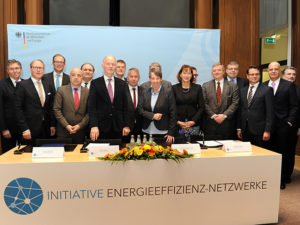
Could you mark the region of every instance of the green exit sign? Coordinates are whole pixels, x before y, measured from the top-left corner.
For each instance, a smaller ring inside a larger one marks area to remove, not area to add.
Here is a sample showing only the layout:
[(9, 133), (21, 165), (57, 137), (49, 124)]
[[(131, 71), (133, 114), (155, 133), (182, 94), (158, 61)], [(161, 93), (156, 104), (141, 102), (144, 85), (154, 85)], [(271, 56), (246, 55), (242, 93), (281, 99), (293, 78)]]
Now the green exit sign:
[(265, 44), (275, 44), (276, 42), (276, 38), (265, 38)]

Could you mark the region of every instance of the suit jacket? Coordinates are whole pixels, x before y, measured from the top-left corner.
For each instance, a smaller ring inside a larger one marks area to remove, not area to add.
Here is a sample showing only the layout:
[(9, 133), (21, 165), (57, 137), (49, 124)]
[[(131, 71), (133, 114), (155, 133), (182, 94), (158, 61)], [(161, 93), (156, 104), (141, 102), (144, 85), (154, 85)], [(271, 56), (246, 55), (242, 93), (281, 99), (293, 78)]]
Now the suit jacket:
[(90, 87), (88, 101), (89, 125), (91, 127), (99, 127), (100, 132), (108, 133), (112, 131), (117, 132), (121, 132), (123, 128), (127, 126), (129, 127), (128, 108), (126, 93), (127, 84), (123, 80), (116, 78), (114, 80), (114, 95), (113, 104), (111, 102), (105, 82), (103, 75), (102, 77), (93, 80)]
[(16, 121), (15, 104), (15, 91), (16, 89), (12, 82), (10, 78), (8, 78), (0, 82), (0, 132), (7, 129), (12, 133), (18, 133), (18, 129)]
[[(170, 89), (162, 85), (161, 86), (160, 92), (155, 105), (153, 112), (151, 106), (151, 88), (144, 90), (138, 104), (138, 110), (139, 114), (143, 117), (143, 123), (142, 128), (147, 129), (152, 121), (153, 121), (157, 129), (162, 130), (168, 130), (167, 134), (172, 136), (176, 136), (176, 103), (172, 89)], [(153, 119), (154, 113), (163, 113), (162, 119), (158, 121)]]
[[(133, 101), (131, 96), (129, 87), (127, 84), (126, 93), (128, 105), (128, 115), (130, 127), (131, 131), (133, 131), (134, 126), (137, 130), (141, 131), (142, 127), (142, 118), (139, 114), (137, 109), (138, 104), (136, 107), (136, 109), (134, 109)], [(138, 87), (138, 91), (137, 95), (138, 101), (138, 103), (142, 95), (143, 90), (139, 85)]]
[(185, 122), (185, 119), (188, 119), (188, 121), (194, 121), (198, 126), (200, 121), (200, 120), (204, 111), (205, 105), (203, 97), (201, 85), (191, 83), (190, 90), (186, 93), (183, 92), (182, 84), (178, 82), (178, 84), (172, 86), (174, 95), (176, 102), (177, 120)]
[(52, 91), (48, 85), (42, 81), (43, 86), (45, 94), (45, 99), (44, 106), (42, 106), (38, 93), (31, 78), (23, 81), (17, 86), (16, 93), (16, 103), (15, 101), (16, 109), (16, 114), (17, 122), (21, 132), (23, 132), (28, 129), (31, 131), (31, 135), (33, 139), (40, 137), (43, 121), (46, 127), (47, 135), (50, 136), (50, 127), (55, 127), (55, 120), (53, 112), (53, 95)]
[[(286, 125), (289, 121), (291, 124), (296, 125), (298, 109), (298, 105), (296, 89), (294, 83), (285, 80), (280, 78), (279, 86), (278, 87), (274, 97), (274, 106), (275, 120), (278, 121), (282, 122)], [(268, 86), (269, 81), (265, 81), (264, 85)]]
[(59, 87), (57, 92), (55, 96), (54, 105), (53, 107), (55, 116), (57, 120), (57, 136), (65, 136), (66, 132), (65, 128), (68, 124), (72, 126), (78, 124), (81, 130), (85, 128), (88, 123), (87, 104), (89, 89), (81, 86), (80, 99), (79, 106), (77, 110), (75, 109), (75, 105), (71, 84)]
[[(237, 85), (239, 89), (240, 89), (248, 85), (249, 84), (248, 80), (243, 78), (237, 77)], [(224, 79), (227, 80), (228, 80), (226, 76)]]
[[(204, 83), (202, 87), (205, 104), (205, 110), (204, 129), (206, 133), (213, 139), (219, 138), (222, 139), (233, 139), (234, 130), (236, 127), (236, 112), (238, 108), (239, 100), (239, 91), (237, 85), (224, 79), (224, 82), (220, 106), (219, 108), (217, 102), (216, 91), (215, 80), (212, 80), (206, 83)], [(222, 124), (217, 124), (211, 117), (215, 114), (223, 114), (227, 116), (227, 117)], [(215, 136), (219, 134), (219, 137)]]
[[(56, 94), (55, 83), (54, 77), (53, 76), (53, 72), (49, 72), (51, 73), (44, 74), (43, 78), (42, 78), (44, 83), (47, 83), (52, 90), (54, 91), (51, 91), (55, 94)], [(70, 80), (69, 75), (68, 75), (64, 73), (63, 74), (62, 82), (61, 86), (66, 85), (70, 83)]]
[(256, 135), (261, 135), (265, 132), (271, 132), (272, 127), (274, 118), (273, 106), (274, 98), (273, 93), (273, 89), (260, 83), (257, 88), (249, 106), (248, 105), (248, 99), (247, 101), (249, 85), (240, 89), (240, 103), (238, 113), (238, 128), (241, 128), (243, 132), (247, 129), (249, 130), (251, 134)]

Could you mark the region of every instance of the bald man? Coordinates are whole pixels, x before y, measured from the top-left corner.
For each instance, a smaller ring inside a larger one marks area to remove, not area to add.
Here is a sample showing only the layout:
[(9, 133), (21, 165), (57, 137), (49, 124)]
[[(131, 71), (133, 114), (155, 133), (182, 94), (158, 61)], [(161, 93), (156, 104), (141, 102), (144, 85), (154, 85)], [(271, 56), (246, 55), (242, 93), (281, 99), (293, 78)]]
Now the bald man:
[(278, 153), (282, 154), (282, 160), (281, 183), (281, 189), (285, 189), (285, 184), (290, 182), (290, 175), (288, 172), (288, 160), (289, 150), (288, 135), (291, 129), (296, 125), (297, 111), (298, 107), (297, 96), (295, 86), (293, 83), (280, 78), (281, 71), (279, 62), (271, 62), (268, 66), (268, 73), (270, 80), (263, 83), (273, 88), (274, 100), (274, 112), (275, 116), (273, 134), (271, 134), (271, 139), (272, 149)]
[(88, 123), (87, 104), (89, 89), (81, 86), (82, 82), (83, 74), (82, 70), (78, 68), (73, 68), (70, 73), (70, 84), (63, 86), (59, 87), (54, 101), (54, 113), (57, 120), (57, 129), (56, 133), (58, 138), (72, 138), (72, 142), (75, 144), (83, 143), (86, 134), (86, 130)]
[(88, 103), (89, 123), (90, 129), (91, 127), (90, 136), (91, 140), (95, 141), (99, 138), (104, 139), (118, 139), (129, 134), (130, 130), (129, 126), (128, 111), (128, 105), (126, 93), (126, 89), (127, 87), (126, 82), (120, 79), (116, 79), (114, 76), (116, 69), (117, 62), (114, 56), (107, 56), (103, 59), (102, 66), (104, 71), (104, 75), (92, 81), (90, 88), (89, 99)]

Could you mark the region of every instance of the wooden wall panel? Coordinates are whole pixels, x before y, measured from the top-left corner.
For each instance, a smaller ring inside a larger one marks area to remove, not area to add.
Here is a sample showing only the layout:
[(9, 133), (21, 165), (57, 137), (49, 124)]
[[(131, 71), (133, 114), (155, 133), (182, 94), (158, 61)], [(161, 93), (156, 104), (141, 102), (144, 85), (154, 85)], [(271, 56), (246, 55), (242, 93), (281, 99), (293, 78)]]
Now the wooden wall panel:
[(239, 62), (240, 66), (240, 70), (239, 77), (245, 77), (245, 73), (246, 69), (249, 65), (259, 65), (260, 60), (260, 56), (259, 31), (259, 0), (253, 0), (249, 1), (241, 0), (219, 0), (219, 27), (221, 30), (221, 34), (220, 61), (226, 65), (231, 61), (235, 61)]
[(195, 28), (211, 29), (213, 25), (212, 19), (213, 15), (212, 16), (213, 10), (213, 1), (211, 0), (196, 0), (195, 3)]
[(26, 0), (25, 3), (26, 20), (26, 24), (43, 24), (43, 0)]

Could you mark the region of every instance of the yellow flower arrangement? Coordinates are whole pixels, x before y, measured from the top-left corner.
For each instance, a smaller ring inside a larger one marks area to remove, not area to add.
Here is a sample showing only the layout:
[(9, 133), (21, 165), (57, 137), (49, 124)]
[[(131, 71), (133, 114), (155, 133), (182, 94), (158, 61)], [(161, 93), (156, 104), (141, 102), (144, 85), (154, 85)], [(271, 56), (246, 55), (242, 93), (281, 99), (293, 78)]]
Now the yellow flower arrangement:
[(108, 154), (103, 157), (98, 158), (102, 160), (115, 161), (140, 160), (162, 159), (166, 159), (166, 160), (170, 159), (174, 160), (178, 162), (184, 158), (189, 158), (193, 156), (193, 155), (188, 153), (188, 151), (184, 150), (181, 152), (168, 146), (165, 149), (163, 146), (157, 145), (154, 143), (150, 143), (152, 144), (147, 144), (139, 146), (136, 146), (130, 149), (129, 148), (125, 148), (121, 149), (118, 153), (112, 154), (113, 155)]

